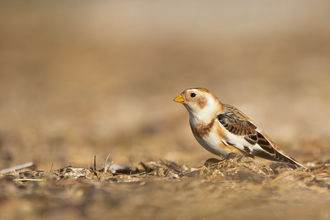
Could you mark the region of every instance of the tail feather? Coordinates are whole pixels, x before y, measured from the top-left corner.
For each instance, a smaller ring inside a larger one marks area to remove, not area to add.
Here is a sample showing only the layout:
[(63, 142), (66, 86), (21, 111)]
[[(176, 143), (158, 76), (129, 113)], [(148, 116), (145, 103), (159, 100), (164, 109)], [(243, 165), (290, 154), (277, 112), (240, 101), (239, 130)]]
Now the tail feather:
[(262, 151), (253, 151), (252, 154), (259, 157), (273, 161), (282, 162), (284, 162), (293, 165), (297, 167), (304, 167), (303, 165), (298, 162), (293, 158), (282, 154), (274, 149), (274, 154), (269, 154), (268, 152)]
[(257, 134), (258, 140), (257, 138), (257, 143), (262, 149), (262, 150), (254, 152), (253, 151), (254, 155), (267, 159), (274, 161), (283, 162), (294, 165), (294, 166), (299, 167), (304, 167), (304, 166), (291, 157), (286, 155), (284, 151), (281, 149), (274, 143), (271, 140), (268, 136), (258, 131)]

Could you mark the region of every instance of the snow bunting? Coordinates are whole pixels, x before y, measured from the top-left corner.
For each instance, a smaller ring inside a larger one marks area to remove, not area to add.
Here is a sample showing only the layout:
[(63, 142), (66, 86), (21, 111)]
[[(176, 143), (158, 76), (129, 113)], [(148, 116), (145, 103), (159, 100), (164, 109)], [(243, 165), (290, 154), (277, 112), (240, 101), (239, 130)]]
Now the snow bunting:
[(233, 106), (221, 103), (215, 95), (208, 90), (203, 88), (195, 88), (193, 89), (187, 89), (174, 99), (175, 102), (181, 103), (185, 106), (189, 113), (189, 120), (191, 129), (196, 140), (208, 151), (216, 155), (226, 157), (231, 153), (241, 154), (252, 157), (256, 156), (274, 161), (285, 162), (299, 167), (303, 166), (291, 157), (285, 154), (283, 150), (278, 147), (267, 135), (244, 114), (239, 110)]

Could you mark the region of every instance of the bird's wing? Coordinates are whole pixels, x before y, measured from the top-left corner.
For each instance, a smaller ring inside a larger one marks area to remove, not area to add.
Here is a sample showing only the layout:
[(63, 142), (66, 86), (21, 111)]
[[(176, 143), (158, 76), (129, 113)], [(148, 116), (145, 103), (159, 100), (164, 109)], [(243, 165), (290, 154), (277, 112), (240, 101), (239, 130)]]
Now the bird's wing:
[(246, 146), (244, 146), (244, 152), (252, 155), (261, 157), (269, 160), (285, 162), (300, 166), (303, 166), (292, 158), (286, 155), (277, 145), (272, 142), (270, 138), (261, 131), (246, 115), (239, 110), (232, 106), (224, 104), (224, 109), (223, 113), (219, 114), (217, 117), (219, 121), (226, 130), (232, 134), (244, 138), (246, 142)]
[(256, 130), (257, 126), (252, 123), (249, 118), (240, 111), (234, 107), (229, 105), (224, 104), (224, 111), (223, 113), (218, 115), (218, 119), (223, 126), (230, 132), (233, 134), (238, 135), (242, 135), (247, 136), (251, 135), (252, 140), (250, 141), (254, 141), (253, 136), (256, 132)]

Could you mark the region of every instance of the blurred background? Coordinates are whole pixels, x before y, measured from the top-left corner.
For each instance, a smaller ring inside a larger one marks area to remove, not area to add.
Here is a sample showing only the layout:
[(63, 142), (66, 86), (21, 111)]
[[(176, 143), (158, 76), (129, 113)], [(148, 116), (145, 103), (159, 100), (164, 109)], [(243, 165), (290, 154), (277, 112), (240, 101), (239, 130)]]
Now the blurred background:
[(245, 113), (290, 155), (303, 162), (311, 161), (317, 158), (327, 159), (326, 153), (330, 153), (330, 102), (330, 1), (243, 1), (238, 0), (201, 2), (193, 1), (46, 1), (0, 1), (0, 169), (32, 161), (41, 169), (59, 168), (71, 164), (90, 165), (95, 154), (102, 161), (109, 153), (116, 164), (135, 165), (141, 161), (165, 159), (192, 166), (200, 165), (212, 155), (199, 146), (190, 131), (186, 109), (172, 100), (184, 90), (193, 87), (204, 87), (212, 91), (222, 102), (236, 106)]

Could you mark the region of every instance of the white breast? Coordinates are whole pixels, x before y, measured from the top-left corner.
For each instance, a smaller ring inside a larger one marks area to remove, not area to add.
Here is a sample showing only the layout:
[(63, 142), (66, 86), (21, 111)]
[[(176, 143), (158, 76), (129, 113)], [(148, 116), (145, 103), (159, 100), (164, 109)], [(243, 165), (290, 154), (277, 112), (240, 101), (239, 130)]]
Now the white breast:
[(220, 148), (219, 149), (220, 142), (219, 138), (215, 138), (214, 135), (211, 135), (206, 138), (202, 139), (195, 135), (194, 136), (195, 138), (201, 146), (202, 146), (207, 150), (212, 153), (219, 156), (223, 155)]

